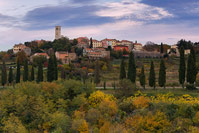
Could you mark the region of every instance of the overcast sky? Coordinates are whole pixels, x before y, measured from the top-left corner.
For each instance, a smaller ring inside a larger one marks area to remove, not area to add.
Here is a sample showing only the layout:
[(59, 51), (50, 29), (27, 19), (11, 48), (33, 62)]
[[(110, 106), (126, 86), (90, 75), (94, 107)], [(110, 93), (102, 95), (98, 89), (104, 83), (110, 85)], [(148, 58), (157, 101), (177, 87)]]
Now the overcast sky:
[(54, 40), (54, 26), (58, 25), (62, 26), (62, 34), (70, 38), (82, 36), (92, 37), (100, 40), (106, 38), (115, 38), (120, 40), (125, 39), (133, 41), (136, 40), (144, 44), (148, 41), (152, 41), (156, 43), (166, 43), (172, 45), (181, 39), (185, 39), (194, 41), (199, 41), (199, 0), (0, 0), (0, 50), (6, 50), (10, 48), (15, 44), (27, 41), (42, 39), (47, 40)]

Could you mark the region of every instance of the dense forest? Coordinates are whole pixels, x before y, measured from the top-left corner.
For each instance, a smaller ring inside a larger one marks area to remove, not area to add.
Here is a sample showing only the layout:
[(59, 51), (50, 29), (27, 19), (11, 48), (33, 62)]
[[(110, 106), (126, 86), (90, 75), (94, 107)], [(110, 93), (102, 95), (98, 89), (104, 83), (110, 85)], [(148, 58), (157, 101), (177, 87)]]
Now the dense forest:
[(31, 82), (22, 83), (8, 89), (1, 90), (0, 93), (1, 96), (0, 101), (0, 131), (3, 132), (15, 133), (38, 132), (52, 132), (56, 133), (69, 132), (75, 132), (86, 133), (90, 132), (99, 133), (109, 133), (146, 132), (163, 132), (167, 133), (172, 132), (197, 132), (199, 129), (199, 98), (188, 95), (183, 95), (177, 96), (171, 93), (161, 94), (156, 93), (155, 95), (151, 96), (132, 89), (128, 89), (128, 93), (122, 94), (123, 90), (127, 91), (125, 87), (121, 87), (112, 94), (101, 91), (96, 91), (93, 83), (83, 83), (79, 81), (71, 80), (66, 80), (64, 81), (60, 80), (52, 83), (43, 82), (39, 84)]

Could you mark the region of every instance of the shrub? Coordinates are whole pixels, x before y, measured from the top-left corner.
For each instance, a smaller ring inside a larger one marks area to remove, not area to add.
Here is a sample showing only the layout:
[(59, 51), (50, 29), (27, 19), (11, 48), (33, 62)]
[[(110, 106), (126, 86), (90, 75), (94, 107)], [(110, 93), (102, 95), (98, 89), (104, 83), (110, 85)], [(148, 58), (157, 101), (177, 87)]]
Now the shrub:
[(176, 115), (178, 108), (179, 110), (179, 106), (175, 104), (172, 103), (172, 104), (167, 105), (166, 110), (166, 114), (168, 119), (170, 120), (174, 120), (177, 116), (177, 113)]
[(87, 121), (91, 123), (92, 124), (96, 124), (100, 117), (100, 111), (97, 110), (99, 109), (95, 109), (91, 108), (93, 109), (88, 110), (86, 117)]
[(136, 97), (133, 102), (133, 105), (138, 109), (146, 108), (149, 107), (149, 103), (151, 102), (149, 98), (142, 96), (138, 97)]
[(117, 95), (118, 97), (125, 96), (129, 96), (133, 95), (133, 91), (136, 89), (134, 84), (129, 80), (128, 79), (124, 79), (120, 81), (119, 84), (119, 90), (116, 92), (118, 92)]
[(99, 109), (104, 116), (112, 116), (116, 115), (116, 114), (118, 110), (116, 102), (112, 100), (106, 99), (105, 99), (100, 103), (99, 108)]
[(115, 97), (111, 95), (105, 94), (104, 93), (100, 91), (95, 91), (97, 92), (92, 93), (88, 99), (88, 101), (91, 107), (97, 107), (104, 99), (115, 100), (117, 99)]
[(121, 110), (127, 112), (125, 113), (129, 113), (132, 112), (135, 108), (135, 106), (133, 104), (133, 97), (129, 97), (129, 98), (124, 99), (120, 104), (119, 106)]
[(187, 86), (186, 84), (186, 89), (189, 90), (196, 90), (197, 88), (192, 84), (188, 84)]

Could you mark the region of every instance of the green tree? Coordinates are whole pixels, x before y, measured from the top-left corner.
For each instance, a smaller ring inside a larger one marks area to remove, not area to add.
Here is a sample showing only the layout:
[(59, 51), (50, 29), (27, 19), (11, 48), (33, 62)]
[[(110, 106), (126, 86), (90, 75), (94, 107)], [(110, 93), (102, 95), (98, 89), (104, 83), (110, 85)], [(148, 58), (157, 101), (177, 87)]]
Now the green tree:
[(100, 69), (99, 62), (97, 60), (95, 67), (94, 75), (95, 77), (94, 82), (97, 84), (101, 83), (100, 82)]
[(9, 76), (8, 80), (9, 84), (12, 84), (13, 80), (13, 72), (12, 67), (10, 67), (9, 72)]
[(21, 76), (20, 69), (20, 62), (17, 58), (17, 68), (16, 79), (16, 83), (20, 83), (20, 74)]
[(5, 86), (7, 82), (7, 73), (5, 61), (3, 61), (2, 69), (1, 78), (2, 86)]
[(196, 57), (195, 52), (193, 48), (194, 47), (191, 47), (191, 51), (189, 57), (188, 56), (187, 71), (187, 82), (191, 84), (194, 84), (196, 80), (197, 73), (196, 62)]
[(104, 79), (104, 90), (106, 90), (106, 81)]
[(120, 67), (120, 79), (125, 79), (126, 78), (126, 74), (125, 65), (124, 59), (122, 59)]
[(28, 60), (26, 58), (24, 61), (24, 66), (23, 79), (24, 82), (28, 81), (28, 74), (29, 76), (28, 67)]
[(156, 84), (156, 79), (155, 75), (154, 64), (152, 60), (151, 62), (151, 66), (149, 76), (149, 86), (154, 88), (155, 90)]
[(32, 81), (36, 80), (35, 79), (34, 66), (32, 66), (31, 75), (30, 80)]
[(123, 49), (122, 54), (125, 55), (129, 54), (127, 50), (125, 49)]
[(135, 60), (133, 52), (131, 52), (129, 57), (128, 70), (128, 79), (131, 80), (132, 83), (135, 83), (136, 81), (136, 67)]
[(166, 79), (166, 69), (165, 64), (163, 58), (160, 63), (159, 77), (159, 85), (160, 87), (164, 87), (165, 89)]
[(164, 47), (162, 42), (160, 48), (160, 53), (163, 54), (164, 52)]
[(48, 61), (48, 65), (47, 76), (47, 80), (48, 82), (52, 82), (54, 79), (54, 74), (55, 76), (54, 71), (54, 65), (53, 61), (52, 56), (51, 56)]
[(140, 85), (145, 89), (146, 80), (145, 75), (144, 66), (143, 66), (141, 71), (140, 78)]
[(90, 40), (90, 48), (93, 48), (93, 41), (91, 37)]
[(184, 47), (180, 47), (180, 58), (179, 71), (178, 69), (179, 75), (179, 82), (182, 86), (184, 89), (185, 75), (186, 67), (185, 60), (184, 51)]
[(43, 82), (43, 64), (41, 62), (38, 67), (38, 73), (37, 82)]
[(194, 55), (191, 53), (188, 58), (187, 69), (187, 82), (191, 84), (195, 84), (194, 83), (196, 80), (196, 76), (197, 72), (196, 67), (196, 62), (194, 61), (195, 59), (194, 60)]
[(58, 72), (57, 59), (54, 53), (54, 60), (53, 58), (54, 68), (54, 80), (58, 80)]

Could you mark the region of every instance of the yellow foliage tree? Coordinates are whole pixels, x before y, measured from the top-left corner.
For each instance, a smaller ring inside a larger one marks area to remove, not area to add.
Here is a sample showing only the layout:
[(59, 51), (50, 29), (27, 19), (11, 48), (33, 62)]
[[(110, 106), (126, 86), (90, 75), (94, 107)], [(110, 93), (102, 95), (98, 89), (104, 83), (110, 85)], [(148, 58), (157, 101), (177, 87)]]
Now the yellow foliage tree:
[(4, 127), (3, 126), (3, 131), (9, 133), (28, 133), (28, 132), (21, 122), (18, 118), (19, 117), (17, 117), (12, 114), (11, 114), (9, 118), (8, 119), (3, 121)]
[(126, 127), (131, 128), (132, 131), (137, 132), (147, 132), (145, 131), (152, 132), (165, 132), (167, 131), (169, 126), (171, 126), (171, 124), (167, 119), (165, 114), (159, 111), (158, 111), (153, 115), (152, 113), (148, 113), (147, 116), (136, 115), (132, 117), (126, 119), (125, 123), (126, 125)]
[(75, 119), (74, 121), (73, 119), (72, 125), (72, 129), (81, 133), (88, 133), (88, 131), (89, 131), (87, 122), (83, 119)]
[(148, 107), (150, 102), (151, 102), (149, 98), (142, 96), (138, 96), (140, 97), (136, 97), (133, 102), (134, 105), (137, 109), (146, 108)]
[(85, 115), (85, 112), (77, 111), (78, 110), (74, 111), (73, 119), (84, 119)]
[(105, 94), (104, 93), (100, 91), (95, 91), (97, 92), (92, 93), (88, 99), (88, 101), (91, 107), (96, 107), (105, 99), (113, 100), (116, 101), (116, 98), (115, 97), (111, 95)]
[(117, 105), (115, 101), (111, 100), (105, 98), (100, 104), (99, 106), (99, 110), (100, 110), (103, 115), (104, 113), (104, 116), (108, 116), (106, 115), (111, 116), (117, 115), (116, 114), (118, 110), (118, 109)]

